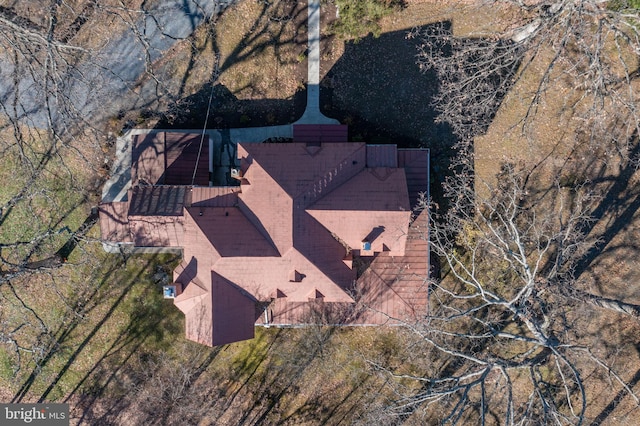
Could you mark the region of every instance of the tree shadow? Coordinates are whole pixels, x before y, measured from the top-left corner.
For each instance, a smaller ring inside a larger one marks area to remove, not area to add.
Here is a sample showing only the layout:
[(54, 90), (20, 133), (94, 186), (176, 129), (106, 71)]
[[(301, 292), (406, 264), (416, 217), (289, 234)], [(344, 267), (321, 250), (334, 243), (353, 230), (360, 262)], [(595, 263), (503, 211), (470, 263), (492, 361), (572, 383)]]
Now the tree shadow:
[[(134, 286), (147, 271), (149, 266), (157, 262), (156, 257), (152, 257), (141, 267), (136, 274), (128, 277), (127, 282), (118, 296), (94, 327), (78, 345), (72, 344), (71, 341), (77, 328), (82, 324), (84, 316), (89, 313), (92, 309), (100, 304), (105, 295), (102, 291), (122, 265), (116, 262), (106, 271), (101, 275), (101, 281), (86, 298), (79, 300), (69, 319), (61, 323), (58, 329), (53, 334), (56, 343), (48, 347), (37, 367), (33, 369), (14, 396), (12, 402), (20, 402), (28, 397), (30, 391), (47, 365), (60, 355), (60, 350), (70, 345), (74, 348), (73, 352), (67, 357), (65, 363), (57, 372), (39, 398), (41, 402), (46, 400), (71, 367), (82, 354), (84, 349), (91, 343), (96, 335), (102, 331), (106, 323), (123, 302)], [(159, 320), (158, 315), (150, 315), (146, 311), (141, 316), (137, 316), (135, 321), (130, 324), (128, 329), (132, 332), (131, 336), (137, 337), (141, 335), (141, 327), (134, 329), (131, 327), (144, 321), (151, 321), (151, 326), (143, 327), (145, 332), (144, 338), (146, 339), (154, 329), (153, 319)], [(84, 315), (78, 315), (75, 309), (81, 309)]]
[(261, 399), (256, 399), (253, 405), (245, 410), (238, 420), (237, 425), (254, 424), (263, 424), (269, 422), (269, 415), (278, 409), (284, 401), (285, 395), (293, 389), (300, 387), (299, 381), (315, 359), (322, 356), (323, 345), (327, 343), (335, 331), (335, 327), (328, 327), (325, 339), (317, 345), (309, 346), (305, 336), (310, 329), (301, 330), (303, 336), (298, 338), (296, 343), (280, 350), (276, 356), (270, 356), (265, 364), (264, 373), (252, 384), (253, 394), (261, 395)]
[[(635, 187), (629, 186), (630, 179), (637, 173), (638, 168), (634, 161), (627, 161), (622, 163), (602, 199), (590, 215), (592, 219), (581, 230), (584, 235), (590, 235), (601, 222), (606, 224), (605, 230), (597, 235), (598, 239), (577, 264), (574, 272), (576, 279), (580, 278), (590, 267), (607, 249), (612, 240), (632, 223), (634, 217), (640, 208), (640, 195)], [(640, 158), (640, 141), (637, 134), (633, 134), (630, 141), (632, 148), (628, 156), (629, 160)], [(606, 180), (611, 181), (611, 177)]]
[[(298, 119), (303, 114), (306, 104), (306, 90), (298, 90), (291, 99), (256, 99), (252, 100), (240, 99), (224, 85), (217, 83), (212, 86), (209, 84), (205, 85), (197, 92), (182, 99), (181, 104), (190, 105), (188, 109), (173, 117), (162, 117), (154, 128), (161, 129), (203, 129), (206, 121), (207, 129), (223, 129), (267, 126), (289, 124)], [(210, 110), (209, 101), (210, 96), (212, 100)], [(209, 110), (209, 115), (205, 114)]]
[[(454, 173), (452, 166), (455, 156), (462, 155), (473, 158), (473, 142), (465, 152), (460, 152), (458, 145), (461, 140), (446, 122), (439, 122), (440, 113), (433, 101), (440, 95), (441, 86), (438, 73), (432, 69), (423, 72), (417, 62), (420, 41), (410, 37), (409, 32), (426, 38), (430, 34), (451, 32), (452, 23), (447, 21), (437, 23), (385, 33), (376, 38), (371, 35), (357, 41), (346, 41), (344, 47), (344, 53), (331, 68), (321, 82), (320, 101), (321, 109), (324, 114), (350, 126), (350, 140), (377, 143), (393, 143), (401, 147), (428, 147), (430, 151), (430, 196), (444, 209), (447, 204), (441, 183)], [(509, 81), (513, 75), (487, 75), (486, 84), (499, 85)], [(440, 43), (434, 54), (446, 57), (451, 55), (452, 44)], [(494, 115), (503, 99), (504, 94), (496, 97), (497, 103), (488, 116)], [(483, 43), (480, 39), (464, 39), (465, 43)]]
[[(626, 389), (621, 389), (611, 400), (607, 406), (596, 416), (590, 424), (590, 426), (598, 426), (602, 424), (613, 412), (618, 406), (621, 402), (624, 397), (629, 395)], [(628, 389), (633, 389), (640, 381), (640, 369), (635, 372), (635, 373), (631, 379), (627, 383)], [(636, 350), (638, 349), (638, 345), (636, 345)]]
[(327, 73), (320, 83), (320, 99), (321, 109), (324, 114), (350, 126), (351, 139), (377, 143), (395, 143), (402, 147), (428, 147), (433, 150), (432, 154), (437, 156), (439, 147), (453, 146), (457, 139), (446, 126), (435, 123), (437, 112), (430, 103), (439, 88), (434, 73), (422, 73), (416, 63), (416, 42), (407, 39), (408, 29), (385, 33), (377, 37), (370, 35), (357, 41), (346, 41), (344, 47), (344, 53)]
[[(253, 21), (250, 30), (231, 51), (223, 57), (219, 45), (219, 39), (214, 20), (206, 23), (207, 34), (204, 42), (196, 42), (192, 37), (186, 70), (182, 73), (177, 90), (168, 90), (176, 76), (160, 75), (157, 82), (152, 79), (147, 82), (157, 86), (155, 92), (160, 95), (146, 100), (140, 108), (148, 111), (148, 116), (156, 116), (161, 120), (156, 128), (202, 128), (207, 121), (207, 128), (230, 128), (253, 127), (268, 125), (289, 124), (301, 116), (304, 110), (306, 95), (306, 90), (299, 89), (290, 99), (275, 99), (241, 100), (235, 96), (246, 89), (256, 89), (252, 81), (232, 92), (218, 82), (218, 77), (234, 66), (239, 66), (257, 57), (267, 49), (273, 49), (275, 59), (279, 65), (289, 65), (293, 60), (282, 52), (284, 47), (295, 46), (302, 54), (306, 49), (306, 4), (290, 1), (279, 1), (277, 2), (260, 2), (260, 12)], [(187, 82), (193, 73), (199, 57), (210, 49), (212, 58), (210, 79), (195, 94), (185, 95)], [(153, 112), (164, 94), (168, 94), (171, 101), (167, 112)], [(209, 110), (209, 98), (213, 100), (208, 118), (203, 112)], [(283, 23), (294, 22), (293, 31)], [(145, 92), (153, 92), (147, 88)], [(162, 83), (163, 79), (169, 83)]]

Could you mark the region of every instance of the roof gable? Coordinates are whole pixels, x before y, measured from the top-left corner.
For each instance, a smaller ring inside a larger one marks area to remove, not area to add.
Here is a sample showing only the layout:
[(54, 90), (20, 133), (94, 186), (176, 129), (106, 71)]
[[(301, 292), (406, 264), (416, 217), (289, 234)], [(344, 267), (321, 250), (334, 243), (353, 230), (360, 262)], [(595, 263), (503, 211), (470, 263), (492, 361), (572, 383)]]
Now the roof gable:
[[(290, 301), (308, 301), (310, 292), (316, 289), (324, 295), (326, 301), (335, 302), (353, 302), (352, 298), (346, 293), (344, 288), (330, 278), (312, 262), (293, 247), (281, 257), (273, 258), (260, 257), (251, 259), (239, 257), (222, 258), (218, 260), (214, 266), (215, 271), (248, 292), (258, 300), (268, 300), (279, 291)], [(291, 281), (291, 270), (297, 271), (300, 279)]]
[(190, 311), (203, 303), (206, 303), (205, 299), (208, 297), (208, 291), (195, 282), (190, 280), (187, 284), (182, 293), (175, 298), (174, 303), (183, 313), (188, 314)]
[(250, 185), (258, 182), (252, 182), (251, 169), (255, 162), (292, 198), (314, 194), (312, 201), (328, 190), (338, 186), (353, 176), (365, 167), (366, 161), (366, 151), (364, 143), (337, 143), (319, 144), (288, 143), (284, 144), (240, 144), (238, 150), (241, 166)]
[(392, 255), (403, 255), (411, 213), (407, 193), (405, 176), (403, 169), (374, 168), (365, 170), (338, 188), (326, 195), (308, 208), (307, 212), (323, 225), (327, 229), (355, 250), (360, 250), (363, 241), (370, 242), (374, 252), (390, 251)]
[(238, 206), (243, 213), (268, 241), (281, 253), (287, 251), (293, 244), (292, 226), (293, 202), (291, 198), (280, 186), (258, 163), (252, 165), (242, 182), (241, 192), (238, 196)]
[(246, 292), (225, 278), (215, 272), (212, 272), (212, 306), (213, 322), (212, 345), (220, 345), (254, 338), (254, 325), (256, 318), (255, 300), (250, 297)]

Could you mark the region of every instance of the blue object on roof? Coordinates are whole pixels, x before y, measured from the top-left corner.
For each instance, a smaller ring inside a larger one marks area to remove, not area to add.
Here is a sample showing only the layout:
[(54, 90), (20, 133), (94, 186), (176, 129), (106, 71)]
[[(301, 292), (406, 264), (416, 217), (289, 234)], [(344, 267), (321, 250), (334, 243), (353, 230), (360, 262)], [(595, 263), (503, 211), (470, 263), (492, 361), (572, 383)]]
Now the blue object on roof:
[(165, 298), (175, 298), (176, 294), (176, 290), (174, 286), (164, 286), (163, 289), (163, 293)]

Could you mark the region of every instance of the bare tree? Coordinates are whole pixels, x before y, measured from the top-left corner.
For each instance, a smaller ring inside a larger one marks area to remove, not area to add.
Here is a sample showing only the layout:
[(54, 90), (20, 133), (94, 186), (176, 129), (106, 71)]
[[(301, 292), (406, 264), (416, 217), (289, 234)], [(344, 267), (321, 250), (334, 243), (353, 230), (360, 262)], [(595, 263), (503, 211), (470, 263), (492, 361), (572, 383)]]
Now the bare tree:
[(436, 109), (440, 112), (439, 121), (449, 123), (456, 134), (463, 139), (470, 139), (486, 131), (503, 99), (513, 85), (524, 79), (531, 79), (533, 88), (523, 101), (527, 106), (524, 116), (518, 117), (512, 125), (521, 125), (524, 132), (539, 111), (543, 99), (547, 91), (557, 89), (558, 82), (569, 89), (588, 140), (597, 141), (599, 136), (615, 131), (617, 140), (623, 149), (630, 135), (638, 130), (638, 55), (640, 51), (639, 11), (636, 3), (627, 1), (522, 0), (488, 0), (467, 7), (492, 7), (501, 18), (493, 30), (478, 33), (466, 38), (456, 37), (452, 34), (450, 25), (444, 23), (411, 32), (410, 36), (420, 40), (418, 62), (422, 69), (436, 71), (441, 91), (433, 100)]
[(636, 326), (640, 307), (620, 300), (605, 299), (586, 290), (574, 273), (576, 266), (595, 241), (588, 234), (590, 214), (598, 200), (585, 184), (568, 186), (557, 180), (543, 191), (536, 187), (536, 171), (508, 163), (503, 165), (495, 186), (486, 186), (486, 198), (476, 193), (472, 179), (473, 161), (470, 155), (461, 155), (455, 173), (443, 184), (450, 203), (446, 210), (432, 205), (430, 238), (433, 252), (442, 262), (443, 278), (432, 279), (430, 287), (431, 312), (418, 322), (407, 325), (419, 338), (423, 345), (414, 344), (412, 350), (421, 350), (429, 363), (420, 375), (406, 368), (370, 361), (370, 365), (394, 378), (396, 400), (384, 414), (409, 419), (416, 411), (444, 423), (459, 424), (475, 421), (486, 424), (580, 424), (605, 409), (592, 401), (593, 388), (607, 386), (629, 398), (637, 408), (640, 400), (624, 370), (616, 370), (613, 353), (601, 350), (597, 338), (585, 336), (595, 308), (602, 315), (613, 315)]
[[(26, 365), (37, 370), (46, 358), (56, 351), (63, 321), (81, 318), (84, 303), (75, 302), (84, 298), (81, 289), (85, 283), (75, 286), (64, 280), (68, 269), (84, 271), (94, 285), (103, 279), (90, 273), (97, 270), (94, 254), (82, 246), (88, 242), (98, 247), (99, 240), (87, 236), (97, 218), (90, 206), (98, 204), (101, 184), (107, 177), (107, 165), (113, 140), (108, 131), (116, 131), (107, 119), (124, 104), (127, 111), (139, 109), (142, 96), (132, 90), (143, 73), (152, 74), (151, 63), (156, 60), (176, 41), (171, 30), (181, 32), (183, 28), (170, 28), (172, 7), (190, 8), (198, 2), (185, 2), (179, 6), (172, 2), (156, 2), (149, 11), (142, 1), (36, 0), (28, 2), (11, 2), (0, 6), (0, 177), (3, 182), (0, 192), (0, 302), (2, 306), (0, 339), (10, 356), (15, 372)], [(218, 2), (207, 2), (201, 10), (185, 10), (182, 15), (189, 28), (218, 9)], [(41, 307), (47, 304), (33, 295), (51, 296), (50, 303), (61, 309), (57, 317)], [(118, 56), (125, 48), (132, 56), (120, 61)], [(138, 64), (138, 56), (144, 57), (144, 64)], [(161, 90), (157, 97), (166, 96)]]
[(473, 139), (487, 130), (506, 95), (524, 78), (536, 82), (524, 100), (526, 112), (509, 123), (525, 135), (542, 107), (548, 90), (569, 85), (574, 116), (583, 124), (577, 137), (585, 144), (567, 149), (577, 158), (588, 159), (579, 166), (586, 170), (595, 163), (610, 167), (611, 153), (616, 153), (616, 164), (628, 165), (636, 160), (638, 125), (638, 54), (640, 50), (639, 17), (631, 2), (493, 0), (481, 4), (508, 8), (512, 13), (504, 14), (501, 29), (467, 38), (455, 37), (445, 22), (409, 33), (420, 40), (418, 64), (425, 70), (434, 70), (441, 89), (433, 100), (441, 122), (447, 122), (460, 139), (450, 175), (443, 184), (445, 198), (431, 205), (431, 248), (442, 263), (442, 278), (433, 279), (430, 288), (431, 313), (419, 322), (406, 325), (421, 339), (421, 350), (431, 363), (420, 373), (371, 361), (371, 366), (392, 377), (397, 399), (384, 414), (407, 420), (417, 412), (444, 423), (459, 424), (477, 420), (482, 424), (578, 424), (607, 416), (617, 405), (595, 400), (593, 388), (611, 389), (637, 408), (640, 400), (633, 388), (636, 382), (617, 362), (613, 351), (603, 349), (602, 339), (588, 335), (589, 322), (612, 316), (637, 331), (638, 305), (592, 293), (580, 278), (585, 258), (598, 244), (598, 234), (591, 231), (603, 198), (584, 171), (585, 179), (568, 183), (547, 163), (503, 163), (494, 184), (474, 176)]

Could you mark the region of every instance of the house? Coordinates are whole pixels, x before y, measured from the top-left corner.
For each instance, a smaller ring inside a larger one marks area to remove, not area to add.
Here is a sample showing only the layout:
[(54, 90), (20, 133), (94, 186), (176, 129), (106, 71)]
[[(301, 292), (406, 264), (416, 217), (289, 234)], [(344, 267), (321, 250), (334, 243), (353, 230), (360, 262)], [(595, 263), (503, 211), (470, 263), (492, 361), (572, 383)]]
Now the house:
[(411, 321), (425, 314), (427, 303), (428, 244), (426, 214), (414, 215), (411, 209), (419, 193), (428, 189), (428, 151), (424, 149), (399, 149), (394, 145), (368, 145), (362, 142), (347, 142), (346, 126), (324, 125), (294, 125), (294, 141), (289, 143), (238, 143), (237, 162), (227, 173), (238, 183), (233, 186), (211, 186), (210, 149), (197, 134), (169, 133), (160, 132), (134, 136), (132, 143), (131, 187), (125, 200), (101, 204), (100, 210), (102, 239), (127, 250), (174, 250), (182, 252), (182, 261), (173, 274), (173, 284), (165, 293), (185, 315), (186, 338), (210, 346), (251, 339), (256, 326), (292, 326), (319, 322), (346, 325), (378, 325)]

